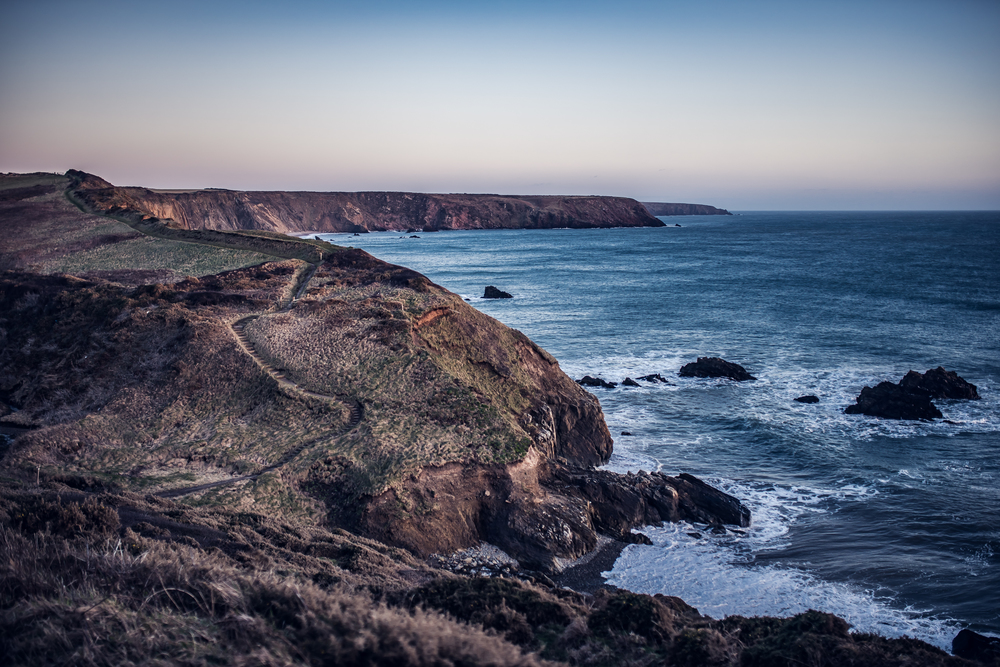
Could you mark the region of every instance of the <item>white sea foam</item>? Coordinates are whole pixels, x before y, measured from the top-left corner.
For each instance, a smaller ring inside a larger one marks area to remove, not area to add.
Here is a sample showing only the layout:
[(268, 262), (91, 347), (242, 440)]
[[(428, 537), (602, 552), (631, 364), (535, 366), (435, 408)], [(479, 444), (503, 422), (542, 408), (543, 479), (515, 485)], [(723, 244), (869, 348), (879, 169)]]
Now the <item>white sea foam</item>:
[[(800, 568), (754, 563), (757, 552), (785, 547), (790, 527), (805, 514), (828, 512), (844, 503), (863, 502), (879, 494), (876, 484), (845, 483), (835, 489), (741, 482), (708, 478), (709, 483), (741, 499), (751, 510), (754, 522), (750, 528), (722, 536), (712, 535), (705, 527), (683, 522), (642, 530), (654, 541), (652, 546), (633, 545), (626, 549), (606, 577), (610, 584), (638, 592), (678, 596), (715, 619), (731, 615), (756, 616), (790, 616), (813, 608), (846, 618), (856, 632), (876, 632), (887, 637), (913, 636), (950, 651), (950, 642), (961, 626), (952, 620), (929, 615), (928, 611), (895, 605), (892, 599), (850, 584), (825, 581)], [(992, 552), (988, 546), (968, 558), (969, 568), (985, 567)]]
[[(853, 404), (863, 386), (873, 386), (883, 380), (898, 381), (905, 371), (896, 368), (870, 367), (818, 369), (783, 366), (780, 359), (772, 364), (752, 371), (759, 377), (755, 382), (739, 383), (740, 414), (764, 425), (794, 428), (806, 433), (838, 435), (861, 441), (882, 437), (909, 438), (932, 434), (950, 436), (960, 433), (1000, 433), (1000, 394), (990, 381), (979, 381), (981, 401), (936, 400), (945, 419), (932, 421), (892, 420), (845, 414), (843, 409)], [(641, 387), (594, 391), (595, 395), (613, 406), (608, 418), (617, 418), (616, 410), (626, 410), (625, 399), (676, 392), (695, 392), (709, 396), (714, 392), (732, 392), (736, 384), (727, 379), (680, 378), (676, 370), (692, 359), (690, 354), (656, 351), (639, 356), (618, 355), (564, 365), (564, 370), (576, 379), (588, 373), (615, 382), (652, 373), (662, 373), (671, 384), (641, 383)], [(814, 404), (797, 403), (792, 399), (807, 394), (817, 395), (821, 402)], [(627, 421), (630, 415), (623, 411), (621, 421)]]
[[(746, 483), (713, 479), (708, 482), (742, 499), (753, 512), (753, 525), (740, 533), (713, 536), (703, 527), (684, 522), (643, 530), (655, 544), (651, 546), (631, 546), (624, 552), (607, 575), (610, 584), (638, 592), (676, 595), (716, 619), (729, 615), (758, 616), (790, 616), (813, 608), (844, 617), (856, 631), (874, 632), (891, 637), (911, 635), (948, 650), (959, 627), (954, 621), (928, 616), (925, 610), (895, 607), (891, 599), (848, 584), (827, 582), (799, 568), (754, 564), (755, 555), (762, 550), (784, 547), (790, 527), (804, 514), (830, 512), (830, 507), (847, 502), (863, 502), (880, 492), (873, 486), (850, 484), (831, 489)], [(971, 565), (989, 558), (986, 552), (973, 555)]]
[(710, 536), (693, 537), (698, 528), (685, 523), (644, 530), (653, 542), (652, 546), (632, 545), (624, 551), (606, 577), (610, 584), (633, 591), (654, 594), (659, 593), (680, 597), (704, 614), (717, 618), (733, 615), (752, 616), (788, 616), (815, 609), (841, 616), (858, 632), (875, 632), (889, 637), (912, 636), (947, 650), (961, 626), (953, 621), (926, 615), (926, 610), (894, 607), (889, 599), (878, 597), (873, 591), (860, 589), (847, 584), (825, 582), (802, 570), (794, 568), (748, 564), (734, 552), (727, 542)]

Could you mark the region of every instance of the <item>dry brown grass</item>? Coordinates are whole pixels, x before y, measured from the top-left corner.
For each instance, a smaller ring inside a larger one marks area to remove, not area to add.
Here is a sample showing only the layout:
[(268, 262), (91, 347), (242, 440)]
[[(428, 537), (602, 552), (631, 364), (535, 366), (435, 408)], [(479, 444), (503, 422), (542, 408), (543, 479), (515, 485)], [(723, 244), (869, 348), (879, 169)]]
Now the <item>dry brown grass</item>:
[[(350, 572), (310, 557), (304, 570), (290, 560), (278, 566), (260, 548), (294, 531), (263, 525), (248, 533), (260, 547), (242, 550), (243, 564), (219, 550), (204, 551), (192, 538), (151, 539), (128, 527), (119, 534), (77, 524), (37, 522), (39, 499), (21, 496), (0, 504), (0, 550), (6, 557), (0, 561), (0, 653), (9, 665), (235, 664), (440, 665), (538, 665), (540, 661), (499, 638), (431, 611), (387, 606), (353, 584)], [(342, 554), (345, 563), (370, 549), (361, 540), (333, 540), (326, 554)], [(145, 534), (170, 534), (145, 521), (134, 526)], [(62, 505), (61, 514), (79, 513), (80, 505)], [(47, 500), (47, 512), (61, 504)]]
[(0, 397), (22, 408), (17, 417), (45, 427), (20, 438), (7, 462), (23, 467), (37, 465), (124, 475), (123, 483), (148, 487), (154, 483), (145, 470), (216, 471), (245, 474), (275, 462), (298, 444), (341, 431), (346, 413), (284, 395), (240, 348), (224, 322), (235, 313), (262, 309), (275, 302), (296, 274), (294, 261), (184, 282), (171, 287), (143, 287), (133, 290), (63, 278), (11, 277), (0, 283), (0, 335), (7, 343), (0, 352)]

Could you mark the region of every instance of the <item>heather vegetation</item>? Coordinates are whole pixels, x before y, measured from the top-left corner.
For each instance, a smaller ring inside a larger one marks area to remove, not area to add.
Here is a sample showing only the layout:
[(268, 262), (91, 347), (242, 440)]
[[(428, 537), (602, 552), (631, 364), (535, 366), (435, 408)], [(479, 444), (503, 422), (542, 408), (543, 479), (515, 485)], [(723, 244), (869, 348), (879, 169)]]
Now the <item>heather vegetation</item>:
[(228, 664), (243, 665), (524, 665), (563, 664), (585, 666), (646, 665), (956, 665), (970, 664), (918, 642), (850, 634), (842, 619), (812, 611), (789, 619), (731, 617), (723, 621), (711, 620), (676, 598), (603, 590), (594, 597), (511, 579), (465, 577), (433, 570), (404, 551), (342, 531), (284, 521), (269, 512), (194, 507), (117, 490), (85, 493), (66, 485), (86, 486), (86, 478), (55, 480), (42, 476), (38, 489), (0, 485), (0, 652), (8, 665)]

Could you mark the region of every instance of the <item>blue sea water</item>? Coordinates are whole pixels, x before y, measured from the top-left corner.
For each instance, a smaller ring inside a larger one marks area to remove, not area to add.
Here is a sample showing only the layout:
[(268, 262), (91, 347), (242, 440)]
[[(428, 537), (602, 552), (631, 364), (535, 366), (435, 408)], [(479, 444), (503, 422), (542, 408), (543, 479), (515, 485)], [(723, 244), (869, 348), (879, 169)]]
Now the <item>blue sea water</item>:
[[(814, 608), (842, 615), (859, 631), (915, 636), (947, 649), (961, 627), (1000, 636), (1000, 213), (750, 212), (739, 215), (662, 218), (670, 227), (602, 230), (514, 230), (426, 233), (414, 238), (396, 233), (324, 236), (336, 243), (364, 248), (379, 258), (418, 270), (495, 318), (524, 332), (556, 357), (569, 376), (597, 375), (612, 381), (658, 372), (671, 383), (595, 390), (616, 443), (609, 469), (693, 473), (741, 498), (753, 511), (753, 525), (745, 535), (714, 536), (685, 524), (644, 529), (654, 545), (628, 547), (607, 576), (611, 583), (634, 591), (678, 595), (708, 615), (787, 615)], [(947, 422), (892, 421), (842, 414), (864, 386), (939, 366), (955, 371), (978, 386), (981, 401), (936, 401)], [(719, 356), (743, 365), (759, 380), (749, 383), (677, 378), (679, 366), (700, 356)], [(486, 284), (513, 293), (512, 300), (481, 300)], [(820, 404), (806, 405), (791, 400), (806, 393), (820, 396)]]

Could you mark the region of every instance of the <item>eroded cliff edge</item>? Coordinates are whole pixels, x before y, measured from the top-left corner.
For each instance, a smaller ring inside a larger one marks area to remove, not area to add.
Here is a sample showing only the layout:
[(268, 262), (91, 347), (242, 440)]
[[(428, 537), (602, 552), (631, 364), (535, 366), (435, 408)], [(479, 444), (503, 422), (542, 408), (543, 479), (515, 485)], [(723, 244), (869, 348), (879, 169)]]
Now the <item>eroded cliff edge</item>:
[(134, 187), (116, 187), (98, 177), (70, 170), (88, 200), (103, 208), (117, 206), (163, 219), (171, 219), (185, 229), (260, 230), (285, 233), (308, 232), (355, 232), (418, 229), (426, 230), (593, 228), (665, 226), (636, 201), (622, 197), (600, 196), (509, 196), (489, 194), (434, 194), (390, 192), (251, 192), (213, 189), (192, 191), (159, 191)]

